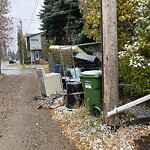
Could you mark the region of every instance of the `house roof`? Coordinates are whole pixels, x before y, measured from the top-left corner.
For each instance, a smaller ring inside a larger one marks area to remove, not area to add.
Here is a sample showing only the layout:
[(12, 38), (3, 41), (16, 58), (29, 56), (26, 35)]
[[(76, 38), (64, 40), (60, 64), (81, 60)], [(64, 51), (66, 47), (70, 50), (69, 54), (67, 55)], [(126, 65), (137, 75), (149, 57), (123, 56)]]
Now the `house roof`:
[(28, 37), (34, 34), (27, 33), (26, 35), (25, 33), (25, 37)]
[(38, 33), (32, 34), (29, 33), (28, 35), (28, 33), (24, 36), (26, 37), (30, 37), (35, 36), (41, 34), (41, 35), (46, 32), (43, 31)]

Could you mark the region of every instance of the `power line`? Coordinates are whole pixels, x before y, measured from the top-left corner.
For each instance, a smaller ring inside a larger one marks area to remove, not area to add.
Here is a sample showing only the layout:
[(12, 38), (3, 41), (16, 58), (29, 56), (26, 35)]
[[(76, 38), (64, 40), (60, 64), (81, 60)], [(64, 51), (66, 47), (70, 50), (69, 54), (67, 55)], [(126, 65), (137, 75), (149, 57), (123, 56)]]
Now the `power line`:
[(36, 0), (34, 8), (32, 13), (28, 27), (26, 31), (26, 33), (29, 31), (31, 24), (33, 20), (33, 18), (35, 14), (39, 1), (40, 0)]
[[(24, 19), (26, 18), (22, 19), (21, 20), (25, 23), (31, 22), (30, 21), (30, 19)], [(21, 19), (19, 18), (12, 18), (13, 21), (17, 21), (17, 22)], [(35, 19), (31, 21), (35, 23), (38, 22), (39, 22), (39, 21)]]

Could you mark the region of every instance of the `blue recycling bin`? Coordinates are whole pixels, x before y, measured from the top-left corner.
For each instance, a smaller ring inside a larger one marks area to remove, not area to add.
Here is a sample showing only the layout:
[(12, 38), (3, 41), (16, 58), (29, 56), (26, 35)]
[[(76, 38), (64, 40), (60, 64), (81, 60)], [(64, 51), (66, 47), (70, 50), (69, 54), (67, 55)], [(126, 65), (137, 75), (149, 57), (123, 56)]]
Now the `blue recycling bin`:
[(60, 64), (56, 64), (55, 67), (55, 73), (60, 73)]

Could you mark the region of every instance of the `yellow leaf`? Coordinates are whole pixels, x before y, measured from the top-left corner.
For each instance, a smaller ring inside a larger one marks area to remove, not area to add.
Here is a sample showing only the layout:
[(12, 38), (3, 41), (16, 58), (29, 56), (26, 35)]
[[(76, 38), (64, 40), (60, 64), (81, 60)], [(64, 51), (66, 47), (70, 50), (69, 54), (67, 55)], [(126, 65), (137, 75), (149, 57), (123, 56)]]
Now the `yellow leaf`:
[(80, 144), (85, 145), (86, 145), (86, 142), (83, 142)]

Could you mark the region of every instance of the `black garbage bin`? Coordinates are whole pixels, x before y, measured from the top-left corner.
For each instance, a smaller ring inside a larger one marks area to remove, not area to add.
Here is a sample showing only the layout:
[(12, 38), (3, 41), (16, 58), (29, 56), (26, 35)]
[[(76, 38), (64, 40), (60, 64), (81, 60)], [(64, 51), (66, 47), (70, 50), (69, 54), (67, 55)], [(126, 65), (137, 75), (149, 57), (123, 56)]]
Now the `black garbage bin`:
[(70, 109), (75, 108), (79, 108), (82, 104), (83, 106), (84, 95), (83, 91), (82, 84), (78, 82), (68, 82), (67, 85), (67, 94), (66, 107), (68, 108), (72, 108)]

